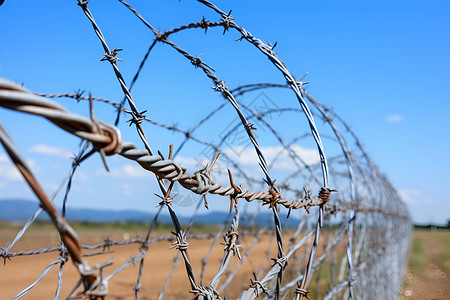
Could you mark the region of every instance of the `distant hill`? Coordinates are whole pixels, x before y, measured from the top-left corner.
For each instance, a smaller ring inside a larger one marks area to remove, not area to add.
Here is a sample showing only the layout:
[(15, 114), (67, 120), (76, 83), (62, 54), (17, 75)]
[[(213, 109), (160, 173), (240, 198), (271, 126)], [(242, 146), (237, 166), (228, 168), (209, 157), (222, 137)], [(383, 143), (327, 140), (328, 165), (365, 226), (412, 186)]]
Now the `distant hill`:
[[(116, 222), (150, 222), (154, 217), (154, 213), (131, 210), (123, 210), (119, 211), (102, 209), (103, 210), (95, 209), (67, 207), (67, 217), (68, 221), (109, 223)], [(33, 201), (20, 199), (6, 199), (0, 201), (0, 221), (24, 221), (30, 218), (37, 209), (39, 205), (37, 201)], [(224, 223), (229, 216), (229, 212), (204, 212), (196, 216), (194, 223), (204, 225), (220, 224)], [(272, 215), (269, 210), (264, 210), (254, 219), (254, 224), (258, 226), (267, 226), (267, 224), (273, 222)], [(158, 217), (158, 223), (171, 223), (171, 218), (166, 211)], [(181, 223), (186, 224), (190, 222), (191, 216), (183, 215), (176, 213)], [(245, 224), (249, 222), (249, 216), (241, 216), (240, 224)], [(38, 218), (40, 220), (50, 220), (44, 211)], [(291, 216), (289, 220), (289, 224), (295, 225), (298, 221)], [(280, 220), (286, 221), (286, 214), (280, 214)]]
[(18, 199), (12, 199), (10, 200), (6, 200), (0, 201), (0, 220), (7, 221), (21, 221), (26, 220), (32, 216), (39, 206), (39, 204), (35, 201), (24, 200)]

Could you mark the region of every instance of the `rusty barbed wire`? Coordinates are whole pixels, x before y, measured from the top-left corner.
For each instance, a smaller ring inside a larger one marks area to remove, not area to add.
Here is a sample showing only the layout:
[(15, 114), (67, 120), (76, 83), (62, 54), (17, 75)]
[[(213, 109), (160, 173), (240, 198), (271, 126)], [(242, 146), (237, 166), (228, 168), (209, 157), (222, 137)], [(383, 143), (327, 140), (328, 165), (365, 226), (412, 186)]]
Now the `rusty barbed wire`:
[[(410, 217), (396, 190), (372, 161), (350, 126), (332, 110), (314, 99), (305, 88), (306, 81), (296, 79), (274, 51), (276, 45), (266, 44), (238, 24), (230, 12), (226, 13), (207, 0), (197, 0), (220, 16), (220, 20), (210, 21), (203, 17), (200, 22), (193, 22), (167, 30), (158, 30), (127, 2), (120, 0), (155, 35), (128, 86), (118, 67), (120, 48), (111, 49), (85, 0), (77, 0), (78, 4), (88, 19), (105, 52), (101, 61), (109, 62), (124, 94), (122, 100), (118, 102), (99, 97), (86, 96), (81, 89), (72, 93), (50, 94), (33, 94), (21, 86), (5, 80), (0, 80), (0, 106), (12, 110), (44, 117), (62, 129), (82, 139), (86, 144), (82, 146), (59, 190), (66, 184), (62, 215), (55, 209), (49, 197), (37, 191), (45, 210), (49, 213), (64, 243), (58, 246), (26, 251), (12, 251), (13, 247), (41, 211), (40, 207), (11, 242), (0, 248), (0, 256), (5, 262), (15, 257), (55, 252), (61, 252), (60, 257), (48, 265), (37, 279), (13, 299), (18, 299), (27, 293), (55, 266), (60, 264), (54, 300), (59, 297), (64, 266), (68, 253), (80, 272), (81, 278), (69, 294), (68, 299), (83, 285), (83, 290), (76, 295), (102, 300), (109, 294), (108, 281), (131, 265), (139, 264), (133, 291), (135, 300), (141, 297), (143, 285), (144, 261), (150, 244), (169, 240), (178, 253), (173, 265), (172, 275), (179, 259), (183, 259), (191, 295), (197, 299), (227, 299), (229, 290), (234, 284), (239, 268), (253, 257), (253, 249), (261, 242), (260, 236), (269, 233), (263, 228), (256, 231), (251, 227), (260, 209), (244, 225), (239, 199), (246, 200), (245, 206), (257, 199), (261, 205), (267, 205), (272, 215), (271, 237), (276, 251), (269, 242), (261, 267), (250, 276), (250, 287), (242, 292), (239, 299), (252, 299), (263, 296), (267, 299), (314, 297), (360, 299), (368, 299), (375, 295), (385, 298), (395, 298), (398, 294), (410, 239)], [(65, 205), (71, 189), (72, 179), (78, 165), (96, 152), (100, 153), (106, 168), (106, 156), (117, 154), (138, 163), (141, 167), (155, 174), (161, 192), (158, 210), (149, 225), (146, 236), (125, 240), (111, 240), (108, 236), (98, 244), (86, 245), (79, 243), (75, 232), (65, 220)], [(221, 93), (226, 99), (189, 129), (156, 121), (145, 116), (145, 110), (139, 109), (133, 99), (131, 92), (153, 50), (161, 43), (174, 49), (196, 68), (200, 69), (214, 83), (213, 90)], [(172, 35), (191, 29), (202, 29), (206, 33), (215, 28), (221, 28), (224, 34), (234, 29), (242, 36), (237, 40), (246, 40), (256, 47), (282, 73), (285, 83), (260, 83), (246, 84), (232, 89), (216, 75), (216, 70), (199, 57), (192, 55), (168, 38)], [(230, 200), (230, 213), (235, 210), (229, 231), (224, 234), (224, 253), (217, 272), (209, 284), (203, 286), (206, 263), (221, 233), (191, 234), (181, 224), (173, 204), (175, 195), (170, 193), (176, 181), (187, 191), (202, 196), (192, 217), (191, 225), (201, 204), (208, 208), (207, 194), (218, 195)], [(224, 150), (227, 140), (242, 127), (254, 149), (265, 178), (260, 181)], [(300, 107), (269, 108), (262, 111), (254, 109), (243, 100), (247, 94), (269, 88), (292, 88)], [(114, 126), (97, 120), (94, 115), (93, 100), (113, 106), (117, 111), (116, 126), (123, 112), (131, 115), (130, 125), (134, 125), (145, 149), (140, 149), (131, 143), (122, 141), (121, 132)], [(153, 152), (142, 125), (143, 121), (181, 135), (183, 139), (175, 152), (171, 145), (167, 159), (160, 151)], [(217, 142), (200, 137), (199, 128), (206, 126), (228, 104), (232, 105), (239, 121)], [(190, 140), (213, 151), (210, 161), (191, 175), (186, 167), (173, 161)], [(296, 134), (294, 138), (287, 139), (269, 120), (274, 113), (290, 113), (305, 116), (310, 132)], [(90, 268), (83, 258), (92, 255), (108, 255), (112, 253), (111, 247), (132, 244), (139, 246), (138, 252), (106, 275), (112, 259)], [(212, 239), (212, 244), (202, 261), (200, 279), (196, 279), (195, 268), (188, 254), (189, 240)], [(3, 128), (0, 136), (9, 154), (36, 191), (39, 185)], [(61, 105), (46, 98), (65, 98), (90, 101), (90, 118), (71, 113)], [(267, 130), (280, 145), (277, 155), (269, 158), (258, 143), (254, 125)], [(163, 208), (168, 210), (174, 229), (172, 236), (149, 237)], [(318, 161), (310, 164), (294, 148), (300, 140), (312, 136), (317, 147)], [(229, 185), (222, 185), (212, 179), (216, 171), (212, 168), (219, 158), (218, 153), (234, 170), (228, 170)], [(332, 267), (327, 290), (308, 290), (309, 283), (316, 277), (316, 284), (322, 283), (319, 272), (328, 260)], [(294, 169), (278, 180), (276, 185), (271, 175), (286, 155)], [(286, 211), (288, 217), (301, 219), (294, 232), (282, 232), (286, 222), (281, 214)], [(342, 153), (326, 158), (323, 142), (335, 144)], [(253, 239), (241, 256), (240, 248), (243, 237), (253, 235)], [(322, 120), (329, 128), (328, 133), (320, 133), (314, 120)], [(234, 255), (241, 259), (234, 270), (229, 269)], [(170, 275), (159, 297), (163, 298), (170, 286)], [(338, 188), (338, 192), (329, 197), (333, 189), (329, 187), (329, 183)], [(388, 275), (386, 262), (390, 263), (392, 270)], [(326, 235), (321, 244), (319, 239), (324, 230)], [(237, 179), (243, 179), (246, 184), (236, 184)], [(82, 250), (102, 250), (82, 254)], [(268, 261), (272, 256), (273, 264), (268, 268)], [(284, 241), (291, 234), (287, 248)], [(314, 230), (311, 220), (317, 217)], [(286, 283), (286, 271), (291, 275)], [(393, 278), (388, 283), (384, 278)]]
[[(270, 204), (276, 195), (269, 192), (259, 192), (249, 191), (244, 188), (237, 190), (231, 185), (226, 186), (213, 182), (210, 177), (210, 172), (205, 167), (191, 175), (186, 173), (186, 168), (177, 164), (169, 159), (164, 159), (159, 155), (149, 155), (148, 150), (140, 150), (133, 144), (129, 142), (122, 142), (120, 131), (113, 126), (102, 122), (99, 123), (100, 132), (96, 133), (95, 125), (93, 121), (78, 115), (72, 114), (56, 103), (30, 93), (11, 82), (0, 80), (0, 106), (10, 109), (42, 116), (68, 132), (91, 142), (95, 148), (103, 150), (107, 156), (116, 153), (124, 157), (135, 161), (145, 169), (150, 171), (163, 178), (172, 181), (178, 181), (184, 187), (195, 193), (202, 195), (208, 193), (226, 196), (236, 194), (236, 198), (241, 198), (247, 201), (261, 200), (266, 204)], [(311, 206), (323, 204), (323, 199), (291, 200), (281, 198), (276, 201), (287, 208), (297, 209), (307, 205)]]

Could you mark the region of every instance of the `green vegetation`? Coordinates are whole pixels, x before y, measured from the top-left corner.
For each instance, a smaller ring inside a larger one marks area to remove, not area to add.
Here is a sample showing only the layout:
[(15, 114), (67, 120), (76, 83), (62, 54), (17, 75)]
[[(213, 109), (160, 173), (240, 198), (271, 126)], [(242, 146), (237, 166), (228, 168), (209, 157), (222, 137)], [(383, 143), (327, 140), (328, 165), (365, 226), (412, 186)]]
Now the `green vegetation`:
[[(412, 250), (409, 262), (410, 267), (416, 270), (420, 270), (423, 269), (423, 262), (424, 264), (423, 257), (423, 241), (420, 239), (414, 239), (413, 241)], [(425, 274), (420, 274), (423, 275)]]
[(419, 229), (415, 228), (411, 251), (409, 259), (409, 267), (416, 273), (423, 278), (427, 277), (426, 269), (428, 264), (432, 263), (436, 265), (447, 274), (450, 274), (450, 231), (446, 228), (423, 228)]
[(440, 252), (439, 256), (434, 259), (436, 259), (436, 263), (442, 267), (446, 274), (450, 274), (450, 232), (448, 231), (446, 232), (440, 232), (438, 237), (443, 244), (444, 242), (444, 244)]

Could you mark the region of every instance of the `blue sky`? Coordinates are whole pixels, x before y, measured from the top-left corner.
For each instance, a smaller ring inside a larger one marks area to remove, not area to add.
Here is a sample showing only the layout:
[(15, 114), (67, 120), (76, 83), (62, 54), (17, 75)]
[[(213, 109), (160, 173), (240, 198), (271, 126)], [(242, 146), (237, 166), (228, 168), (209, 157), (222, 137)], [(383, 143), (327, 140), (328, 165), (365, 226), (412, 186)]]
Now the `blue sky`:
[[(450, 85), (450, 3), (446, 1), (282, 1), (215, 1), (223, 11), (231, 10), (235, 21), (266, 42), (278, 43), (275, 49), (279, 56), (298, 79), (308, 72), (308, 91), (322, 103), (331, 107), (347, 121), (358, 135), (375, 162), (394, 184), (408, 205), (415, 222), (446, 222), (450, 217), (449, 167)], [(23, 83), (31, 91), (54, 93), (71, 92), (78, 89), (90, 91), (93, 95), (120, 101), (123, 95), (108, 63), (101, 61), (103, 50), (84, 14), (74, 1), (6, 1), (0, 7), (0, 77)], [(210, 90), (211, 82), (175, 51), (164, 45), (157, 45), (133, 93), (138, 106), (149, 110), (148, 116), (157, 121), (189, 127), (223, 101)], [(239, 35), (232, 31), (222, 36), (222, 29), (210, 29), (206, 35), (200, 29), (173, 35), (174, 41), (212, 66), (231, 88), (247, 83), (268, 82), (284, 83), (281, 76), (255, 48), (246, 42), (234, 42)], [(117, 157), (108, 158), (113, 167), (110, 176), (101, 170), (100, 158), (94, 157), (83, 166), (76, 178), (79, 183), (73, 191), (74, 206), (104, 207), (106, 202), (113, 208), (152, 209), (154, 203), (147, 199), (155, 192), (153, 178)], [(42, 183), (50, 193), (64, 177), (70, 165), (69, 153), (77, 152), (79, 141), (40, 119), (11, 112), (1, 109), (0, 119), (34, 167)], [(152, 39), (152, 34), (118, 2), (93, 0), (89, 5), (111, 48), (122, 48), (119, 66), (128, 84)], [(209, 20), (219, 20), (218, 16), (196, 2), (184, 1), (131, 2), (155, 27), (161, 30), (200, 20), (204, 16)], [(22, 181), (12, 170), (3, 149), (0, 153), (0, 198), (17, 197), (33, 198)], [(148, 126), (152, 146), (166, 153), (170, 143), (178, 144), (183, 137)], [(96, 104), (97, 119), (114, 122), (114, 109)], [(60, 100), (71, 111), (87, 115), (87, 102), (77, 104), (70, 100)], [(139, 143), (134, 131), (124, 123), (120, 127), (126, 139)], [(203, 150), (190, 146), (182, 154), (184, 158), (193, 157)], [(198, 133), (211, 138), (216, 127), (208, 127)], [(289, 101), (295, 106), (294, 99), (276, 99), (268, 92), (275, 102)], [(304, 143), (303, 148), (312, 148), (311, 143)], [(218, 207), (225, 209), (229, 204), (221, 203)], [(289, 129), (281, 126), (281, 130), (289, 134)], [(132, 199), (125, 201), (117, 195)], [(186, 108), (190, 117), (186, 119)]]

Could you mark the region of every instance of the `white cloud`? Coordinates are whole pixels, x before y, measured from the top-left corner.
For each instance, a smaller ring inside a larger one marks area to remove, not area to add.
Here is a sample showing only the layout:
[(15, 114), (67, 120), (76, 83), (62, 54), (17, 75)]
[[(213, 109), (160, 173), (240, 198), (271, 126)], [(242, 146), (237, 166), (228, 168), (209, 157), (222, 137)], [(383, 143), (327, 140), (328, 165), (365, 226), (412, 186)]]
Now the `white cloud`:
[(9, 161), (6, 155), (4, 154), (0, 154), (0, 163), (4, 163)]
[(122, 195), (127, 196), (131, 196), (133, 195), (132, 186), (129, 184), (122, 184), (122, 188), (121, 191)]
[(38, 153), (38, 154), (54, 156), (64, 158), (71, 158), (74, 156), (72, 151), (68, 149), (61, 147), (50, 146), (45, 144), (37, 144), (30, 148), (30, 152)]
[(394, 123), (403, 122), (405, 120), (404, 116), (403, 116), (399, 114), (391, 114), (386, 117), (386, 121), (391, 122), (396, 122)]
[(7, 156), (3, 154), (0, 154), (0, 178), (13, 181), (20, 181), (22, 180), (22, 176), (13, 163), (9, 160)]
[[(293, 159), (288, 151), (281, 146), (268, 146), (264, 147), (260, 147), (267, 162), (273, 171), (293, 171), (297, 170), (297, 166), (293, 161)], [(236, 147), (232, 148), (226, 148), (221, 152), (224, 154), (237, 164), (244, 170), (259, 170), (259, 161), (255, 151), (252, 147), (245, 148), (241, 147)], [(210, 158), (202, 157), (191, 157), (177, 156), (175, 161), (182, 166), (187, 168), (190, 173), (194, 172), (202, 168), (207, 164), (210, 163)], [(228, 181), (228, 175), (227, 171), (228, 167), (232, 172), (234, 168), (224, 156), (222, 155), (214, 166), (211, 173), (213, 180), (220, 182)], [(320, 159), (316, 150), (304, 148), (298, 145), (291, 146), (292, 151), (306, 163), (310, 165), (319, 163)], [(272, 167), (271, 162), (276, 160)], [(258, 172), (258, 177), (261, 173)]]
[(144, 169), (139, 165), (137, 164), (127, 164), (120, 167), (114, 168), (110, 168), (110, 172), (107, 172), (104, 168), (98, 169), (95, 173), (95, 175), (110, 176), (121, 178), (125, 177), (140, 178), (151, 176), (152, 174), (151, 172)]
[(88, 174), (80, 170), (77, 170), (75, 173), (75, 175), (76, 179), (82, 182), (86, 182), (89, 181), (90, 178)]
[[(306, 164), (310, 165), (318, 163), (320, 160), (317, 150), (304, 148), (298, 145), (291, 146), (292, 153), (281, 146), (271, 146), (261, 147), (261, 150), (268, 164), (275, 160), (273, 167), (274, 170), (296, 170), (297, 168), (290, 154), (299, 156)], [(223, 151), (239, 164), (248, 165), (253, 165), (258, 166), (259, 160), (253, 148), (249, 148), (243, 149), (239, 147), (234, 148), (228, 148)]]
[(48, 183), (44, 183), (43, 185), (45, 189), (48, 193), (49, 194), (51, 194), (57, 190), (60, 186), (59, 184), (47, 182)]
[(128, 165), (124, 165), (121, 169), (121, 172), (126, 175), (132, 177), (146, 177), (150, 175), (152, 173), (144, 169), (139, 165), (126, 164)]
[(201, 158), (193, 157), (186, 157), (179, 155), (174, 160), (176, 163), (186, 168), (191, 171), (196, 171), (200, 169), (206, 165), (208, 163), (210, 163), (209, 159), (205, 158), (206, 157)]
[(0, 177), (6, 179), (14, 181), (18, 181), (22, 180), (22, 176), (15, 166), (11, 165), (4, 164), (0, 164)]
[[(413, 204), (418, 203), (420, 202), (422, 198), (422, 194), (419, 190), (413, 189), (409, 190), (401, 189), (399, 191), (400, 196), (405, 203), (409, 204)], [(430, 199), (426, 199), (426, 201), (431, 201)]]

